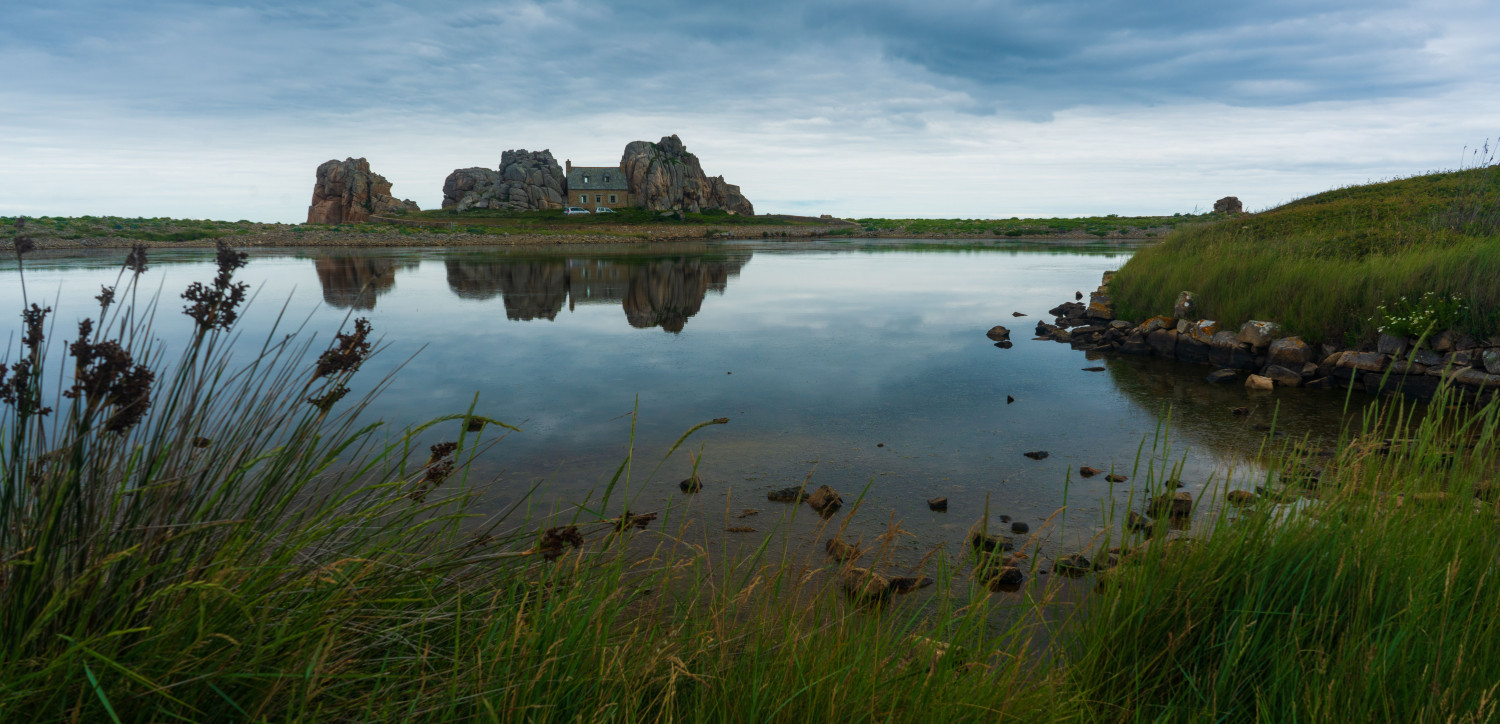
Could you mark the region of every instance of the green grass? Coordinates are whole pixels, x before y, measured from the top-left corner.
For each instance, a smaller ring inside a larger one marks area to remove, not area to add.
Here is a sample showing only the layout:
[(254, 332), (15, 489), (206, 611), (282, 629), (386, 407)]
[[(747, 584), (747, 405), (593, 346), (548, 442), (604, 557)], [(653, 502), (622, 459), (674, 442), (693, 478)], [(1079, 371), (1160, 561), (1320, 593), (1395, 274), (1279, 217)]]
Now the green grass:
[(1141, 236), (1161, 230), (1217, 217), (1211, 214), (1189, 215), (1178, 214), (1173, 216), (1119, 217), (1115, 215), (1068, 218), (952, 219), (893, 219), (865, 218), (856, 220), (867, 232), (900, 233), (919, 235), (949, 234), (967, 236), (1043, 237), (1081, 232), (1103, 237), (1111, 235)]
[[(1442, 395), (1430, 405), (1389, 401), (1324, 457), (1295, 444), (1266, 449), (1264, 488), (1298, 504), (1215, 509), (1172, 543), (1164, 520), (1145, 538), (1107, 517), (1091, 558), (1116, 545), (1137, 552), (1096, 580), (1098, 591), (1077, 606), (1053, 598), (1055, 586), (997, 595), (970, 581), (978, 561), (971, 551), (940, 551), (926, 562), (934, 587), (878, 605), (855, 603), (839, 589), (846, 566), (803, 555), (787, 521), (763, 520), (764, 537), (738, 552), (694, 539), (698, 515), (669, 502), (643, 530), (619, 522), (655, 479), (651, 458), (631, 447), (615, 478), (564, 516), (478, 518), (467, 463), (494, 442), (501, 425), (469, 409), (399, 430), (364, 421), (358, 413), (384, 383), (357, 377), (370, 337), (356, 324), (324, 352), (275, 330), (246, 358), (230, 359), (233, 264), (221, 280), (194, 294), (211, 302), (189, 321), (134, 304), (133, 273), (123, 270), (116, 302), (99, 306), (88, 341), (117, 364), (110, 340), (132, 356), (125, 364), (78, 367), (97, 383), (76, 399), (58, 397), (53, 371), (78, 364), (74, 354), (46, 363), (69, 335), (12, 349), (0, 416), (0, 719), (8, 721), (988, 721), (1009, 718), (1044, 721), (1492, 721), (1500, 685), (1500, 536), (1495, 499), (1500, 402), (1481, 408)], [(116, 374), (137, 364), (156, 371), (149, 411), (138, 423), (112, 432), (139, 398)], [(1170, 449), (1151, 446), (1131, 477), (1154, 495), (1176, 471)], [(171, 357), (153, 345), (152, 324), (195, 324), (195, 343)], [(895, 525), (857, 565), (890, 570)], [(856, 498), (817, 535), (819, 542), (865, 512)], [(414, 441), (433, 433), (457, 445), (433, 455)], [(1041, 557), (1027, 560), (1028, 579), (1046, 584)], [(42, 416), (26, 400), (59, 405)], [(322, 403), (344, 388), (365, 392)], [(701, 424), (662, 454), (674, 455)]]
[[(115, 237), (157, 242), (174, 242), (218, 238), (230, 235), (240, 235), (268, 230), (276, 226), (242, 220), (235, 222), (224, 221), (160, 218), (138, 218), (104, 216), (44, 217), (27, 217), (27, 233), (39, 240), (52, 238), (72, 240), (86, 238)], [(15, 217), (0, 217), (0, 236), (9, 237), (15, 234)]]
[(1481, 338), (1499, 332), (1500, 279), (1500, 166), (1493, 165), (1329, 191), (1262, 212), (1178, 229), (1157, 246), (1141, 251), (1118, 272), (1111, 285), (1119, 313), (1133, 320), (1170, 312), (1178, 291), (1191, 290), (1198, 296), (1200, 309), (1205, 316), (1234, 326), (1251, 319), (1280, 321), (1290, 332), (1314, 341), (1344, 342), (1370, 336), (1378, 325), (1378, 306), (1428, 292), (1465, 297), (1470, 312), (1461, 323), (1462, 330)]

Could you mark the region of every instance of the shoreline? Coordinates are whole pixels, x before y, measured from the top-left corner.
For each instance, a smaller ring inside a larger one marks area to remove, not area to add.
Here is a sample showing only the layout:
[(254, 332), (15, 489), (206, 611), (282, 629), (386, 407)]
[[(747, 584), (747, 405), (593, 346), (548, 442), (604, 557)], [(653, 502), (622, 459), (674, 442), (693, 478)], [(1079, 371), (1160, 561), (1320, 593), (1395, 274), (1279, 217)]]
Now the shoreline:
[(147, 241), (125, 237), (87, 237), (72, 239), (43, 236), (34, 237), (37, 250), (127, 249), (136, 244), (144, 244), (149, 248), (213, 248), (221, 239), (239, 248), (272, 247), (410, 247), (629, 244), (694, 241), (844, 238), (877, 239), (930, 239), (1022, 241), (1054, 241), (1060, 243), (1161, 240), (1168, 229), (1147, 229), (1137, 233), (1111, 233), (1105, 236), (1079, 231), (1052, 234), (1011, 236), (994, 234), (922, 233), (852, 230), (846, 223), (837, 225), (783, 226), (693, 229), (645, 227), (638, 231), (613, 231), (602, 233), (517, 233), (493, 234), (420, 230), (404, 231), (340, 231), (291, 225), (268, 232), (232, 234), (181, 241)]

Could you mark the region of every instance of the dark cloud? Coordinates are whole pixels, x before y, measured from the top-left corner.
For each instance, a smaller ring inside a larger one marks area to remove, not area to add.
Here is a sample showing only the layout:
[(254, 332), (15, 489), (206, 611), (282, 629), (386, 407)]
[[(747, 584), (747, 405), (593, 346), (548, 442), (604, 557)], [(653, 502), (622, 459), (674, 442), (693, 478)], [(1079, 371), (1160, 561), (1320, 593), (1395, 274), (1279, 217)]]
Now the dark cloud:
[[(0, 34), (0, 56), (16, 90), (114, 100), (144, 110), (170, 113), (249, 114), (326, 110), (348, 112), (389, 107), (491, 113), (522, 108), (581, 114), (606, 106), (670, 111), (713, 104), (759, 110), (799, 97), (885, 107), (896, 84), (932, 88), (964, 111), (1049, 112), (1072, 106), (1207, 101), (1257, 106), (1382, 97), (1441, 90), (1459, 81), (1428, 49), (1457, 18), (1441, 7), (1376, 0), (1234, 2), (1103, 0), (840, 0), (739, 3), (678, 0), (445, 2), (409, 6), (376, 2), (151, 3), (63, 0), (11, 12)], [(1500, 11), (1472, 6), (1464, 23), (1495, 26)]]

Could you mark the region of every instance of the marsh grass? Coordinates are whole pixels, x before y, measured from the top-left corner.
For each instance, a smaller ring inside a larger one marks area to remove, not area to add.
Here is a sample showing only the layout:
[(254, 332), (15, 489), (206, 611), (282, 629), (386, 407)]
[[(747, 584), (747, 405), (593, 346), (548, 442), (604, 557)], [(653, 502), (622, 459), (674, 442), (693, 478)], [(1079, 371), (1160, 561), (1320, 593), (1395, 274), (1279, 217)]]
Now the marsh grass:
[(1203, 315), (1232, 325), (1255, 319), (1277, 321), (1308, 340), (1341, 344), (1374, 334), (1380, 305), (1429, 293), (1464, 297), (1474, 314), (1462, 321), (1464, 331), (1481, 338), (1500, 331), (1500, 319), (1492, 312), (1500, 306), (1500, 226), (1500, 166), (1488, 162), (1471, 168), (1335, 190), (1301, 199), (1266, 211), (1178, 229), (1158, 245), (1140, 251), (1117, 274), (1109, 285), (1123, 317), (1139, 319), (1170, 311), (1177, 293), (1185, 289), (1195, 292)]
[[(61, 397), (71, 356), (46, 364), (46, 340), (20, 348), (10, 366), (34, 357), (19, 390), (56, 409), (47, 415), (4, 405), (0, 533), (0, 719), (28, 721), (651, 721), (1332, 720), (1365, 719), (1481, 721), (1492, 718), (1500, 661), (1500, 585), (1493, 573), (1500, 547), (1492, 487), (1500, 413), (1444, 396), (1425, 408), (1392, 402), (1339, 445), (1318, 478), (1277, 472), (1304, 450), (1267, 448), (1267, 488), (1317, 497), (1235, 511), (1210, 504), (1190, 538), (1162, 523), (1147, 533), (1120, 530), (1116, 509), (1095, 545), (1128, 548), (1127, 563), (1089, 579), (1099, 590), (1079, 606), (1028, 543), (1027, 586), (996, 594), (972, 580), (981, 560), (970, 550), (936, 552), (913, 569), (936, 580), (922, 592), (861, 604), (843, 593), (841, 579), (856, 566), (890, 571), (901, 522), (862, 544), (868, 556), (842, 565), (807, 557), (792, 524), (812, 510), (794, 505), (759, 538), (711, 538), (701, 532), (710, 513), (681, 502), (640, 512), (656, 474), (709, 421), (689, 429), (654, 466), (632, 446), (613, 477), (575, 507), (531, 519), (513, 511), (479, 519), (466, 465), (506, 428), (470, 409), (397, 431), (361, 421), (363, 406), (384, 384), (375, 380), (357, 397), (359, 361), (376, 350), (367, 327), (352, 323), (324, 350), (274, 332), (248, 356), (230, 358), (235, 327), (220, 312), (234, 296), (232, 270), (198, 292), (197, 341), (171, 359), (151, 341), (159, 303), (135, 299), (134, 270), (123, 270), (117, 303), (101, 305), (91, 341), (115, 341), (156, 374), (147, 411), (126, 430), (117, 414), (141, 399), (107, 384), (72, 399)], [(1130, 474), (1154, 494), (1180, 473), (1168, 446), (1145, 448)], [(865, 511), (863, 492), (819, 524), (813, 541), (847, 533)], [(435, 431), (454, 443), (422, 449), (414, 441)], [(1065, 506), (1037, 534), (1067, 525)]]

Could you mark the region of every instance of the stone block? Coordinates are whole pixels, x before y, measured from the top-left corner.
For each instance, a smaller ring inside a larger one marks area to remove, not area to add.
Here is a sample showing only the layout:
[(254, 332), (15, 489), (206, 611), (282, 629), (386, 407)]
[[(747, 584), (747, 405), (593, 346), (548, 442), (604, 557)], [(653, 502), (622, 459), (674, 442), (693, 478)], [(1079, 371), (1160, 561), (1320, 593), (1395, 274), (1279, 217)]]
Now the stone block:
[(1257, 349), (1263, 349), (1269, 346), (1271, 342), (1282, 336), (1282, 327), (1274, 322), (1251, 320), (1242, 326), (1237, 337), (1241, 342), (1246, 343)]
[(1281, 366), (1293, 370), (1300, 369), (1303, 364), (1311, 360), (1312, 356), (1312, 349), (1300, 337), (1293, 336), (1277, 339), (1270, 343), (1268, 351), (1268, 363)]
[(1175, 330), (1160, 329), (1147, 334), (1147, 342), (1154, 354), (1158, 356), (1175, 358), (1177, 345), (1178, 335)]
[(1273, 364), (1268, 366), (1262, 371), (1261, 376), (1269, 379), (1277, 385), (1281, 386), (1296, 387), (1301, 386), (1303, 382), (1303, 378), (1300, 372), (1294, 371), (1285, 367)]

